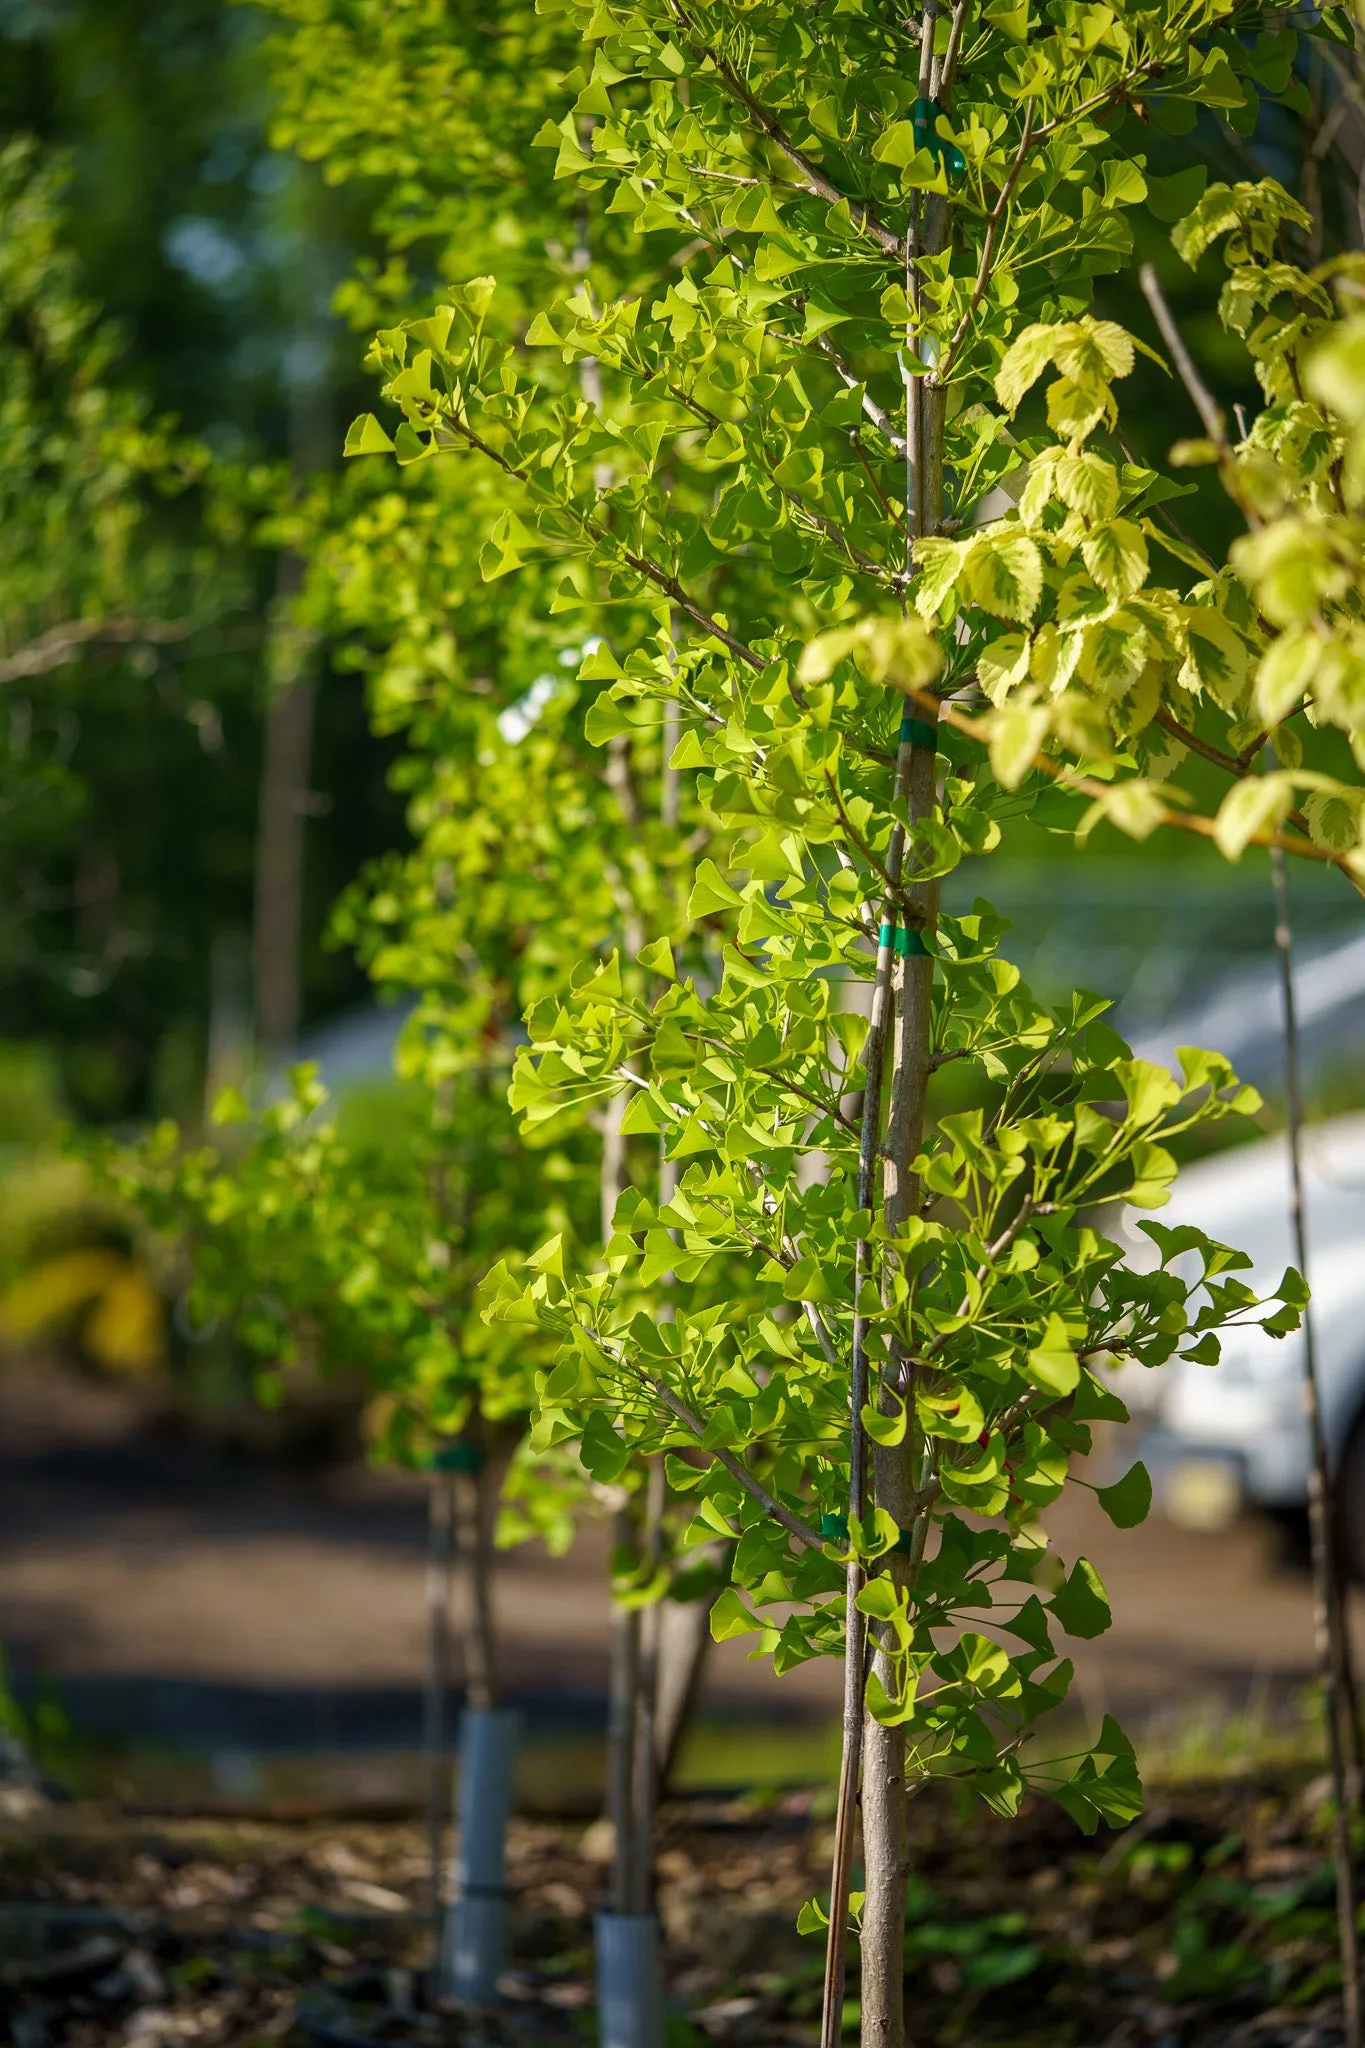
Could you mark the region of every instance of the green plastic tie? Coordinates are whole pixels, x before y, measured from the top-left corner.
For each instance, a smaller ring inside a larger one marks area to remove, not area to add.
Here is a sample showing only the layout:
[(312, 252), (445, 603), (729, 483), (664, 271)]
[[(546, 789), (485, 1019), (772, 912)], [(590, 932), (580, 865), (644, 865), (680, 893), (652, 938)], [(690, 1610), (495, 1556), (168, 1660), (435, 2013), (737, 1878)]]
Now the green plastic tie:
[(481, 1470), (485, 1461), (483, 1450), (476, 1443), (466, 1440), (460, 1440), (438, 1449), (433, 1458), (433, 1469), (440, 1472), (475, 1475)]
[(907, 713), (902, 718), (899, 733), (899, 741), (930, 750), (937, 750), (938, 730), (936, 725)]
[(880, 948), (890, 946), (899, 957), (929, 957), (929, 950), (920, 932), (916, 930), (893, 926), (885, 920), (880, 926), (878, 943)]
[(913, 116), (913, 135), (917, 147), (927, 147), (951, 174), (960, 174), (966, 165), (960, 149), (938, 136), (934, 123), (940, 110), (936, 101), (921, 95), (916, 99)]
[[(844, 1513), (824, 1513), (821, 1517), (821, 1535), (826, 1542), (847, 1541), (849, 1534), (849, 1517)], [(901, 1529), (892, 1550), (904, 1554), (910, 1553), (912, 1546), (912, 1531)]]

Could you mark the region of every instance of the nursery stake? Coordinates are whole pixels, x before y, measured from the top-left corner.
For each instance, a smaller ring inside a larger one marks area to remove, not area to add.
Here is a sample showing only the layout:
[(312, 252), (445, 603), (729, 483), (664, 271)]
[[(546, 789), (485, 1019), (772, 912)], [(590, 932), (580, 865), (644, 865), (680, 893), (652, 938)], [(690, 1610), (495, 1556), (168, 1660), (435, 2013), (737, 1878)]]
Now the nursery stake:
[(454, 1552), (455, 1505), (452, 1474), (439, 1470), (432, 1472), (429, 1489), (427, 1581), (428, 1647), (424, 1744), (427, 1762), (427, 1826), (430, 1881), (430, 1911), (434, 1941), (439, 1952), (444, 1903), (445, 1830), (450, 1797), (450, 1761), (448, 1733), (450, 1610)]
[[(1338, 1931), (1343, 1985), (1344, 2028), (1348, 2048), (1362, 2048), (1359, 1946), (1351, 1836), (1354, 1803), (1348, 1774), (1346, 1725), (1354, 1703), (1348, 1625), (1335, 1530), (1335, 1494), (1322, 1417), (1312, 1302), (1303, 1311), (1304, 1404), (1310, 1439), (1309, 1507), (1316, 1648), (1323, 1693), (1334, 1806), (1333, 1823)], [(1290, 1222), (1297, 1268), (1306, 1281), (1309, 1277), (1307, 1220), (1303, 1193), (1301, 1065), (1294, 983), (1291, 916), (1286, 863), (1281, 848), (1270, 849), (1276, 910), (1275, 938), (1280, 970), (1283, 1017)]]

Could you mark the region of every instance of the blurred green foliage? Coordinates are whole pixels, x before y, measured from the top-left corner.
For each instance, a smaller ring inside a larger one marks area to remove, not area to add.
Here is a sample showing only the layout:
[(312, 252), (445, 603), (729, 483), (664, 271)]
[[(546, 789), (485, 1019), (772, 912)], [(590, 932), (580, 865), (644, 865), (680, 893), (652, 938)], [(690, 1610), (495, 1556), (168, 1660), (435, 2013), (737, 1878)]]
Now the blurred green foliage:
[[(95, 323), (104, 384), (133, 419), (173, 416), (214, 455), (243, 465), (248, 508), (300, 432), (333, 451), (363, 389), (355, 331), (426, 307), (443, 280), (471, 270), (471, 233), (502, 275), (525, 272), (528, 305), (544, 277), (575, 261), (565, 186), (554, 196), (553, 153), (528, 148), (547, 111), (543, 86), (575, 61), (556, 18), (505, 8), (492, 17), (438, 0), (351, 7), (300, 0), (0, 0), (0, 138), (37, 137), (49, 210), (45, 244), (66, 293), (105, 310)], [(197, 554), (198, 589), (227, 621), (220, 631), (175, 644), (104, 650), (6, 693), (0, 718), (0, 859), (10, 884), (0, 905), (0, 1035), (50, 1041), (71, 1107), (94, 1118), (194, 1110), (200, 1090), (215, 934), (250, 927), (263, 686), (260, 644), (277, 585), (276, 544), (325, 527), (331, 559), (315, 558), (314, 623), (323, 636), (326, 672), (311, 781), (321, 799), (309, 821), (305, 881), (305, 1016), (319, 1017), (364, 993), (350, 949), (360, 930), (349, 912), (333, 951), (320, 943), (331, 904), (365, 861), (403, 843), (403, 806), (427, 777), (410, 755), (399, 790), (386, 782), (399, 748), (396, 692), (415, 632), (359, 629), (346, 587), (348, 536), (333, 493), (253, 547), (201, 531), (204, 495), (197, 483), (150, 508), (163, 570), (167, 538)], [(1317, 254), (1355, 236), (1353, 114), (1326, 133), (1336, 90), (1329, 56), (1316, 51), (1253, 123), (1209, 109), (1183, 134), (1133, 108), (1122, 143), (1145, 154), (1151, 175), (1238, 178), (1258, 164), (1316, 199)], [(1249, 359), (1212, 313), (1213, 255), (1197, 276), (1177, 263), (1160, 221), (1138, 221), (1134, 264), (1097, 282), (1097, 310), (1149, 333), (1135, 281), (1136, 259), (1154, 260), (1198, 359), (1227, 403), (1255, 395)], [(1129, 386), (1124, 418), (1137, 455), (1156, 458), (1188, 423), (1167, 378), (1140, 361)], [(1207, 851), (1168, 837), (1140, 850), (1102, 824), (1096, 842), (1126, 862), (1209, 866)], [(1198, 538), (1220, 546), (1235, 516), (1209, 476), (1181, 515)], [(366, 723), (367, 672), (380, 670), (379, 734)], [(560, 218), (543, 237), (537, 224), (547, 203)], [(440, 537), (445, 508), (430, 503), (430, 532)], [(533, 677), (536, 648), (514, 650)]]
[[(278, 587), (278, 540), (256, 528), (293, 444), (326, 461), (337, 437), (327, 411), (355, 352), (328, 302), (365, 244), (357, 213), (265, 140), (269, 98), (257, 15), (219, 0), (60, 0), (50, 6), (11, 0), (0, 8), (0, 149), (5, 150), (0, 224), (0, 309), (5, 597), (0, 606), (0, 660), (53, 628), (115, 608), (160, 622), (162, 634), (97, 638), (5, 684), (0, 714), (0, 1035), (50, 1044), (69, 1108), (97, 1120), (154, 1110), (197, 1113), (216, 937), (251, 927), (265, 673), (263, 646)], [(325, 645), (304, 881), (304, 1015), (323, 1014), (362, 994), (364, 981), (348, 956), (320, 944), (330, 903), (364, 857), (394, 843), (402, 815), (384, 780), (392, 748), (369, 733), (360, 682), (327, 666)]]

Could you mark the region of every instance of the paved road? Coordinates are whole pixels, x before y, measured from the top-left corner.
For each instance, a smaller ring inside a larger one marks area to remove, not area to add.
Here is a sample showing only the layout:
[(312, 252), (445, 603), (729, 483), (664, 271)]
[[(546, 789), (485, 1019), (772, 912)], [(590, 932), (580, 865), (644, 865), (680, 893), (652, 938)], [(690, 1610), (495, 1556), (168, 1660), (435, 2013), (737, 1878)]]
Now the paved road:
[[(46, 1674), (102, 1726), (216, 1747), (399, 1746), (415, 1737), (424, 1651), (424, 1493), (419, 1483), (357, 1470), (300, 1476), (230, 1462), (137, 1432), (127, 1396), (13, 1368), (0, 1374), (0, 1638), (21, 1675)], [(1110, 1589), (1117, 1623), (1098, 1643), (1076, 1646), (1078, 1698), (1091, 1719), (1107, 1708), (1171, 1736), (1206, 1716), (1286, 1700), (1311, 1669), (1311, 1622), (1307, 1580), (1272, 1527), (1252, 1522), (1222, 1536), (1192, 1535), (1155, 1521), (1137, 1532), (1115, 1532), (1084, 1493), (1051, 1516), (1051, 1533), (1065, 1557), (1082, 1550), (1096, 1561)], [(590, 1530), (563, 1560), (529, 1547), (502, 1561), (498, 1592), (510, 1688), (560, 1731), (594, 1724), (605, 1694), (608, 1619), (603, 1532)], [(837, 1672), (814, 1664), (777, 1681), (766, 1664), (750, 1664), (742, 1640), (718, 1647), (708, 1673), (704, 1705), (717, 1714), (764, 1722), (825, 1720), (837, 1710)]]

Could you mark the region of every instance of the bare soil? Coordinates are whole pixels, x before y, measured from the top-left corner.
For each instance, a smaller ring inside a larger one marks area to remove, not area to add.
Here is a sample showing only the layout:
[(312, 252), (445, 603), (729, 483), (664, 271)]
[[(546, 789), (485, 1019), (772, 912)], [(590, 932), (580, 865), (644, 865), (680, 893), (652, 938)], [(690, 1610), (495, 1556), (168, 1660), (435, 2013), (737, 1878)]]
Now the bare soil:
[[(425, 1652), (425, 1493), (420, 1479), (353, 1466), (299, 1471), (228, 1457), (146, 1429), (135, 1388), (100, 1386), (57, 1364), (0, 1368), (0, 1640), (20, 1677), (54, 1680), (76, 1718), (99, 1730), (134, 1725), (151, 1741), (201, 1740), (216, 1748), (402, 1745), (416, 1731)], [(1109, 1585), (1116, 1626), (1096, 1643), (1075, 1645), (1078, 1703), (1094, 1723), (1106, 1709), (1155, 1734), (1288, 1699), (1312, 1672), (1312, 1630), (1308, 1578), (1274, 1526), (1253, 1520), (1218, 1535), (1193, 1535), (1155, 1519), (1138, 1531), (1117, 1532), (1080, 1490), (1048, 1519), (1061, 1553), (1090, 1555)], [(606, 1691), (608, 1624), (604, 1531), (589, 1527), (565, 1558), (548, 1558), (537, 1544), (504, 1555), (499, 1568), (498, 1604), (509, 1690), (547, 1722), (580, 1725), (597, 1717)], [(837, 1714), (839, 1673), (820, 1663), (778, 1679), (737, 1640), (717, 1647), (707, 1672), (701, 1712), (762, 1722), (824, 1722)]]
[[(0, 1835), (0, 2010), (15, 2048), (159, 2048), (179, 2043), (356, 2047), (372, 2042), (452, 2048), (492, 2041), (570, 2048), (592, 2035), (591, 1916), (604, 1890), (601, 1829), (518, 1822), (512, 1834), (513, 1952), (496, 2015), (445, 2012), (428, 1998), (427, 1861), (415, 1827), (135, 1821), (70, 1808)], [(1058, 1810), (1036, 1802), (1013, 1824), (931, 1792), (915, 1804), (906, 1982), (916, 2043), (1052, 2048), (1325, 2048), (1339, 2040), (1329, 1867), (1322, 1851), (1322, 1789), (1290, 1775), (1160, 1791), (1133, 1829), (1087, 1842)], [(795, 1934), (796, 1909), (825, 1882), (830, 1828), (802, 1794), (766, 1806), (693, 1801), (664, 1812), (658, 1866), (672, 2048), (708, 2042), (799, 2045), (814, 2041), (821, 1943)], [(847, 2023), (857, 2026), (855, 1947)]]

